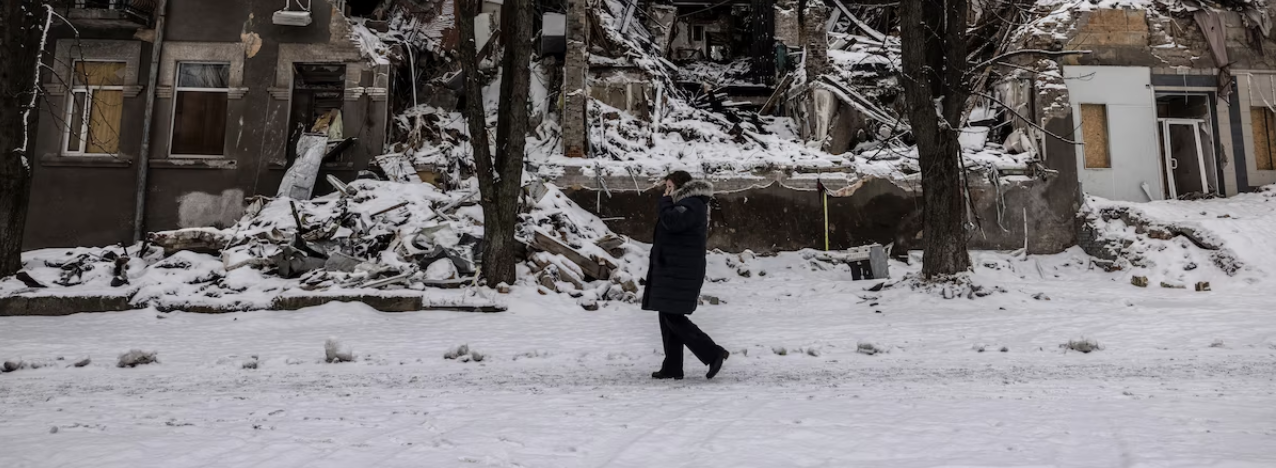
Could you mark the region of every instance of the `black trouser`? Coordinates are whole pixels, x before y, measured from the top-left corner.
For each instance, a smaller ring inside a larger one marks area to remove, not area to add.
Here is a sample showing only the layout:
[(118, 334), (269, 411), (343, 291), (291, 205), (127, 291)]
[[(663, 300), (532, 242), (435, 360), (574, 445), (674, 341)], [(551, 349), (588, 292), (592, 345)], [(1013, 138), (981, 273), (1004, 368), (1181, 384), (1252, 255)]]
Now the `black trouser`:
[(668, 313), (658, 313), (660, 322), (665, 358), (661, 368), (661, 372), (672, 375), (683, 375), (683, 347), (686, 346), (703, 364), (708, 365), (722, 353), (723, 349), (719, 346), (706, 334), (690, 321), (688, 315)]

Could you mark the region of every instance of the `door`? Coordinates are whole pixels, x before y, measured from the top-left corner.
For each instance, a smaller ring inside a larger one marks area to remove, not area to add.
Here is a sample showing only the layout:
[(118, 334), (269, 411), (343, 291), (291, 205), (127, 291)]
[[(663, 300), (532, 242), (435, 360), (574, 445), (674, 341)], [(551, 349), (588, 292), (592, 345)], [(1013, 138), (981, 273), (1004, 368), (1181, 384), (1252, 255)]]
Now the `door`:
[(1205, 122), (1201, 120), (1181, 119), (1161, 119), (1161, 152), (1164, 158), (1164, 167), (1166, 171), (1167, 191), (1169, 198), (1173, 199), (1186, 194), (1210, 192), (1206, 169), (1204, 146), (1201, 136), (1201, 128)]

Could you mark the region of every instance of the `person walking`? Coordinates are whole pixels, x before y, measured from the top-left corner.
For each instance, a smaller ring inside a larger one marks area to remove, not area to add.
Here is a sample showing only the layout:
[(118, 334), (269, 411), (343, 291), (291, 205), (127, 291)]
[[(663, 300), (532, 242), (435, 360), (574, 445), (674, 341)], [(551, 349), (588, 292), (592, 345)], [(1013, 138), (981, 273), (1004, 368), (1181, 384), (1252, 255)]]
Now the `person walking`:
[(690, 321), (689, 317), (697, 308), (706, 272), (706, 250), (709, 219), (709, 202), (714, 193), (712, 184), (704, 180), (694, 180), (686, 171), (675, 171), (665, 178), (665, 192), (658, 205), (658, 215), (642, 304), (643, 310), (658, 312), (665, 358), (660, 369), (652, 374), (653, 379), (683, 379), (683, 347), (688, 348), (701, 362), (709, 367), (706, 378), (711, 379), (718, 374), (729, 353)]

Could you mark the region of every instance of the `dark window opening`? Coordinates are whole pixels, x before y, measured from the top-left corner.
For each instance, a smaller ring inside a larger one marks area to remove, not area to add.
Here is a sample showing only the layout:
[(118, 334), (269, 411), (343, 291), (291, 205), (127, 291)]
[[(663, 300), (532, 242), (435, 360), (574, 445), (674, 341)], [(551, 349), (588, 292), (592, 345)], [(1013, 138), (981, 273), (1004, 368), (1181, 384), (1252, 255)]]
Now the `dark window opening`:
[(180, 63), (178, 71), (170, 154), (176, 156), (222, 156), (225, 152), (229, 83), (229, 63)]
[(696, 25), (692, 27), (692, 41), (700, 42), (705, 40), (705, 34), (706, 30), (705, 26)]
[[(289, 126), (291, 135), (290, 141), (294, 143), (304, 133), (327, 134), (330, 140), (342, 140), (345, 134), (342, 108), (345, 100), (346, 78), (346, 64), (295, 64), (294, 69), (294, 76), (291, 105), (291, 114)], [(295, 156), (295, 144), (290, 144), (288, 149), (290, 158)]]

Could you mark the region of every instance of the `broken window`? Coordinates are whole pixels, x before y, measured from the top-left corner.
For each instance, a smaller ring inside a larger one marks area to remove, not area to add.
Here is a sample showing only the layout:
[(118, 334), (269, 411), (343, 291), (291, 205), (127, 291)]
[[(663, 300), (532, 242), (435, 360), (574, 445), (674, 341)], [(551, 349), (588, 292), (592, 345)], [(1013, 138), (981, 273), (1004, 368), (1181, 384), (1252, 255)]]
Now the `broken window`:
[(705, 40), (706, 27), (701, 25), (696, 25), (692, 27), (692, 34), (691, 40), (695, 42), (701, 42)]
[(1251, 109), (1255, 156), (1258, 170), (1276, 170), (1276, 148), (1272, 148), (1276, 143), (1276, 114), (1271, 109), (1264, 107), (1255, 107)]
[(215, 157), (224, 155), (227, 119), (230, 65), (226, 63), (183, 62), (179, 64), (177, 82), (170, 154), (174, 156), (195, 157)]
[(70, 93), (67, 114), (64, 153), (70, 155), (111, 155), (119, 152), (119, 130), (123, 107), (123, 88), (126, 62), (75, 61), (74, 66), (72, 89)]
[(1106, 169), (1111, 168), (1111, 162), (1109, 150), (1109, 134), (1107, 106), (1102, 104), (1081, 104), (1081, 122), (1084, 146), (1085, 164), (1085, 169)]
[(291, 128), (300, 128), (302, 133), (312, 133), (327, 134), (330, 140), (342, 140), (344, 131), (341, 111), (345, 99), (346, 75), (346, 64), (295, 64), (294, 81), (291, 106)]

